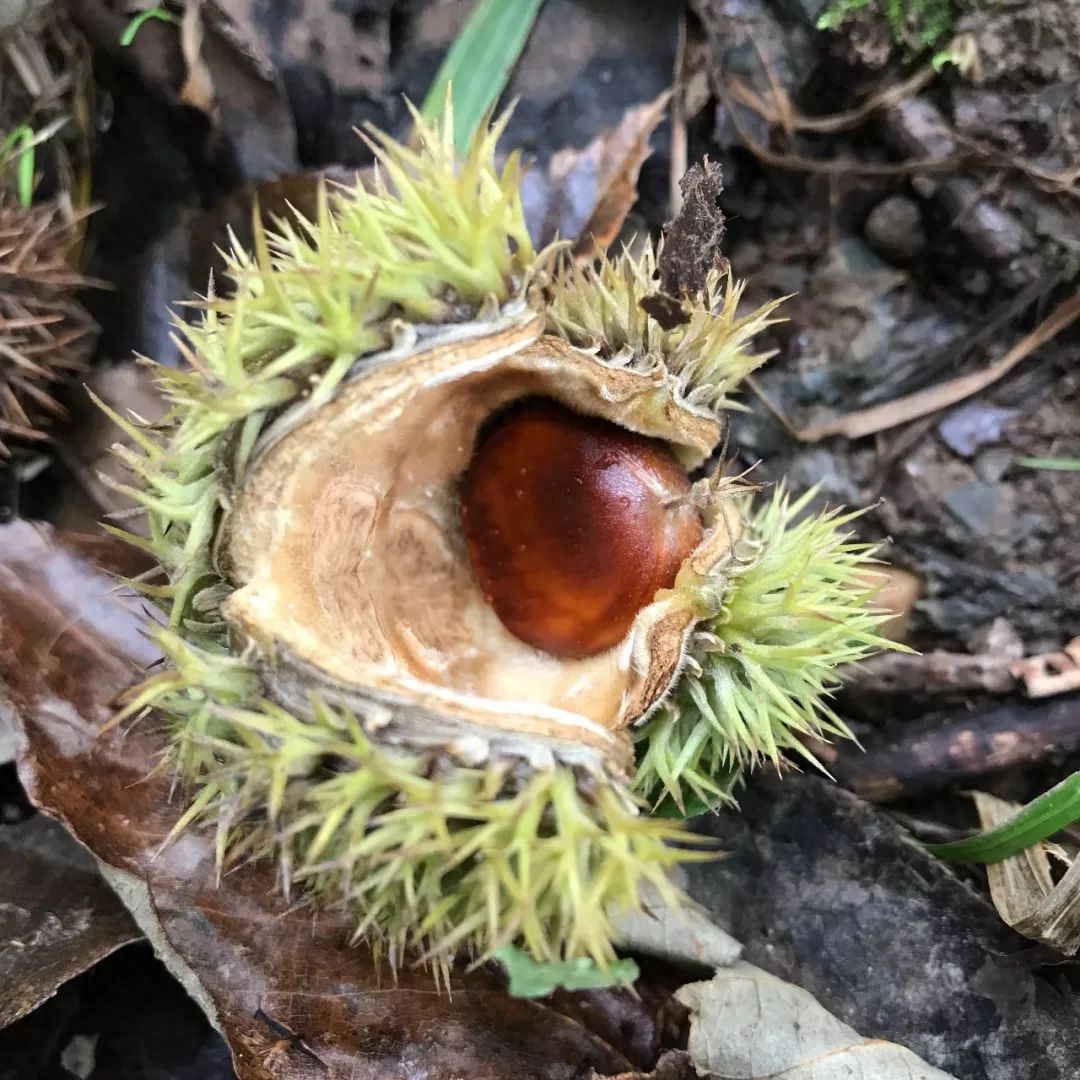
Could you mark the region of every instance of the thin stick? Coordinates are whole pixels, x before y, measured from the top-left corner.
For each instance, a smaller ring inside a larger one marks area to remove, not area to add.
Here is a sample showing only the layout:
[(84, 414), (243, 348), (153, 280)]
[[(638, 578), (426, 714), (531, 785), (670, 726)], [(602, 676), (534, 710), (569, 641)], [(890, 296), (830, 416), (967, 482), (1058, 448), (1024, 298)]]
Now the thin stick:
[(850, 439), (861, 438), (924, 417), (960, 402), (998, 381), (1035, 350), (1053, 338), (1080, 316), (1080, 292), (1060, 304), (1042, 323), (1015, 345), (999, 360), (985, 369), (886, 403), (880, 406), (854, 412), (803, 429), (797, 433), (800, 441), (813, 443), (834, 435), (842, 435)]

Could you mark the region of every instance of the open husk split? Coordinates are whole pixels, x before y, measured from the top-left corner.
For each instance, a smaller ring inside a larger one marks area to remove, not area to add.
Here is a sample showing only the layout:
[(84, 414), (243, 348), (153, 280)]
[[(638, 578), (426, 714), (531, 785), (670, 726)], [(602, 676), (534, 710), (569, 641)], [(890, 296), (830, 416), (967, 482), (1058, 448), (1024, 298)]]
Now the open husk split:
[[(523, 222), (517, 155), (494, 167), (498, 123), (457, 159), (451, 125), (418, 123), (413, 149), (376, 134), (378, 182), (323, 195), (315, 220), (289, 220), (230, 257), (231, 298), (207, 300), (201, 324), (179, 324), (190, 368), (157, 372), (173, 408), (152, 430), (118, 417), (137, 449), (122, 452), (142, 482), (131, 494), (148, 510), (150, 539), (132, 538), (160, 560), (165, 579), (142, 584), (167, 613), (159, 638), (171, 664), (132, 691), (124, 715), (152, 708), (170, 718), (171, 761), (192, 792), (185, 822), (215, 825), (222, 863), (252, 855), (277, 858), (283, 886), (355, 910), (358, 936), (397, 962), (412, 954), (445, 966), (458, 952), (480, 957), (514, 942), (542, 961), (585, 956), (609, 965), (616, 916), (639, 907), (646, 882), (677, 903), (669, 868), (703, 854), (673, 817), (647, 811), (723, 801), (741, 770), (801, 746), (801, 735), (845, 731), (825, 703), (836, 665), (882, 645), (857, 572), (871, 552), (843, 536), (844, 517), (805, 518), (782, 492), (754, 510), (746, 486), (717, 467), (688, 487), (701, 535), (670, 581), (636, 612), (622, 641), (584, 656), (551, 655), (504, 627), (479, 582), (462, 532), (461, 485), (487, 425), (517, 402), (539, 399), (648, 439), (688, 471), (707, 465), (725, 435), (724, 412), (739, 381), (761, 361), (747, 347), (776, 305), (738, 316), (741, 288), (717, 270), (675, 328), (664, 331), (638, 304), (653, 287), (654, 250), (584, 269), (559, 268), (554, 251), (535, 252)], [(559, 526), (536, 505), (522, 510), (542, 528)]]

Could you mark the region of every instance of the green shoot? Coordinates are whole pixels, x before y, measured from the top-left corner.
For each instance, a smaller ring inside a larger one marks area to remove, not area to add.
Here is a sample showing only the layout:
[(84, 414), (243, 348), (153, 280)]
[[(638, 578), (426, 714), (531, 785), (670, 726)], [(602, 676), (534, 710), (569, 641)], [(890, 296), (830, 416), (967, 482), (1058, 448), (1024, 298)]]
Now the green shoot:
[(6, 163), (8, 159), (13, 157), (17, 162), (16, 173), (16, 190), (18, 201), (23, 208), (30, 208), (33, 194), (35, 170), (35, 148), (39, 140), (30, 126), (24, 124), (11, 131), (0, 145), (0, 161)]
[[(919, 48), (927, 48), (941, 41), (951, 29), (954, 12), (951, 0), (834, 0), (818, 19), (816, 25), (818, 30), (835, 30), (864, 11), (880, 12), (887, 21), (893, 37), (897, 43)], [(951, 59), (945, 50), (934, 57), (935, 68)]]
[(1060, 471), (1080, 471), (1080, 458), (1052, 458), (1022, 457), (1017, 459), (1018, 464), (1029, 468)]
[(140, 29), (150, 20), (157, 20), (175, 25), (179, 24), (179, 18), (173, 13), (159, 6), (142, 11), (132, 18), (124, 30), (120, 38), (120, 44), (124, 47), (129, 47), (133, 42)]

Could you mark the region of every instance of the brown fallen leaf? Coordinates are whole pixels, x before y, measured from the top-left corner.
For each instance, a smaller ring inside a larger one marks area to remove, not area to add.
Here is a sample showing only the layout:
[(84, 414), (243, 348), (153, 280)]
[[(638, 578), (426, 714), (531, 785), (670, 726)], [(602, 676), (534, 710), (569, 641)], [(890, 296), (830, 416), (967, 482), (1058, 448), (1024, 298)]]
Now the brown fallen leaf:
[(614, 242), (637, 198), (637, 182), (641, 167), (651, 153), (650, 138), (663, 117), (670, 93), (666, 91), (652, 101), (630, 109), (616, 128), (599, 133), (584, 149), (563, 149), (553, 156), (545, 174), (535, 170), (526, 175), (523, 193), (530, 232), (538, 243), (546, 244), (557, 236), (574, 241), (572, 252), (575, 261), (587, 262)]
[(111, 594), (113, 580), (89, 561), (76, 558), (49, 529), (18, 523), (0, 529), (0, 669), (26, 739), (20, 757), (20, 773), (31, 798), (91, 849), (167, 965), (227, 1038), (240, 1080), (335, 1080), (452, 1080), (571, 1080), (594, 1068), (603, 1075), (631, 1069), (628, 1059), (579, 1023), (542, 1004), (508, 998), (497, 976), (482, 970), (454, 977), (452, 997), (437, 992), (430, 973), (404, 968), (395, 986), (386, 965), (379, 971), (370, 953), (345, 945), (352, 925), (335, 913), (287, 906), (278, 896), (273, 870), (264, 865), (244, 865), (215, 882), (213, 837), (195, 833), (162, 847), (180, 812), (167, 776), (150, 774), (163, 743), (149, 720), (127, 732), (98, 736), (116, 695), (153, 656), (135, 600)]
[(8, 1026), (54, 995), (59, 988), (123, 946), (142, 937), (129, 914), (99, 874), (94, 859), (55, 823), (40, 814), (26, 821), (0, 827), (0, 988), (0, 1029)]

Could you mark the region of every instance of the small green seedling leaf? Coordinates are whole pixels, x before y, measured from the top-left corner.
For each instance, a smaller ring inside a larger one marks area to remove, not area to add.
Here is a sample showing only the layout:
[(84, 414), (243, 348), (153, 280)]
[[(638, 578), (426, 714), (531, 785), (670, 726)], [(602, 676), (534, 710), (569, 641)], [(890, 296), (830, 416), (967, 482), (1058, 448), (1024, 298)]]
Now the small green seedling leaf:
[(956, 862), (997, 863), (1046, 839), (1080, 819), (1080, 772), (1077, 772), (1027, 805), (1009, 820), (992, 829), (974, 836), (948, 843), (926, 845), (930, 853), (944, 860)]
[(640, 973), (635, 962), (629, 959), (616, 961), (606, 971), (588, 958), (552, 963), (539, 963), (514, 946), (506, 945), (493, 954), (506, 968), (510, 981), (509, 992), (513, 998), (537, 998), (547, 996), (560, 987), (570, 991), (605, 988), (611, 986), (632, 984)]
[(523, 49), (543, 0), (478, 0), (465, 25), (446, 55), (421, 110), (423, 117), (433, 120), (441, 118), (451, 86), (454, 106), (454, 140), (459, 151), (464, 152), (477, 128), (498, 100)]
[(124, 47), (129, 47), (144, 24), (153, 19), (176, 25), (180, 22), (176, 15), (164, 8), (159, 6), (141, 12), (131, 19), (120, 37), (120, 44)]

